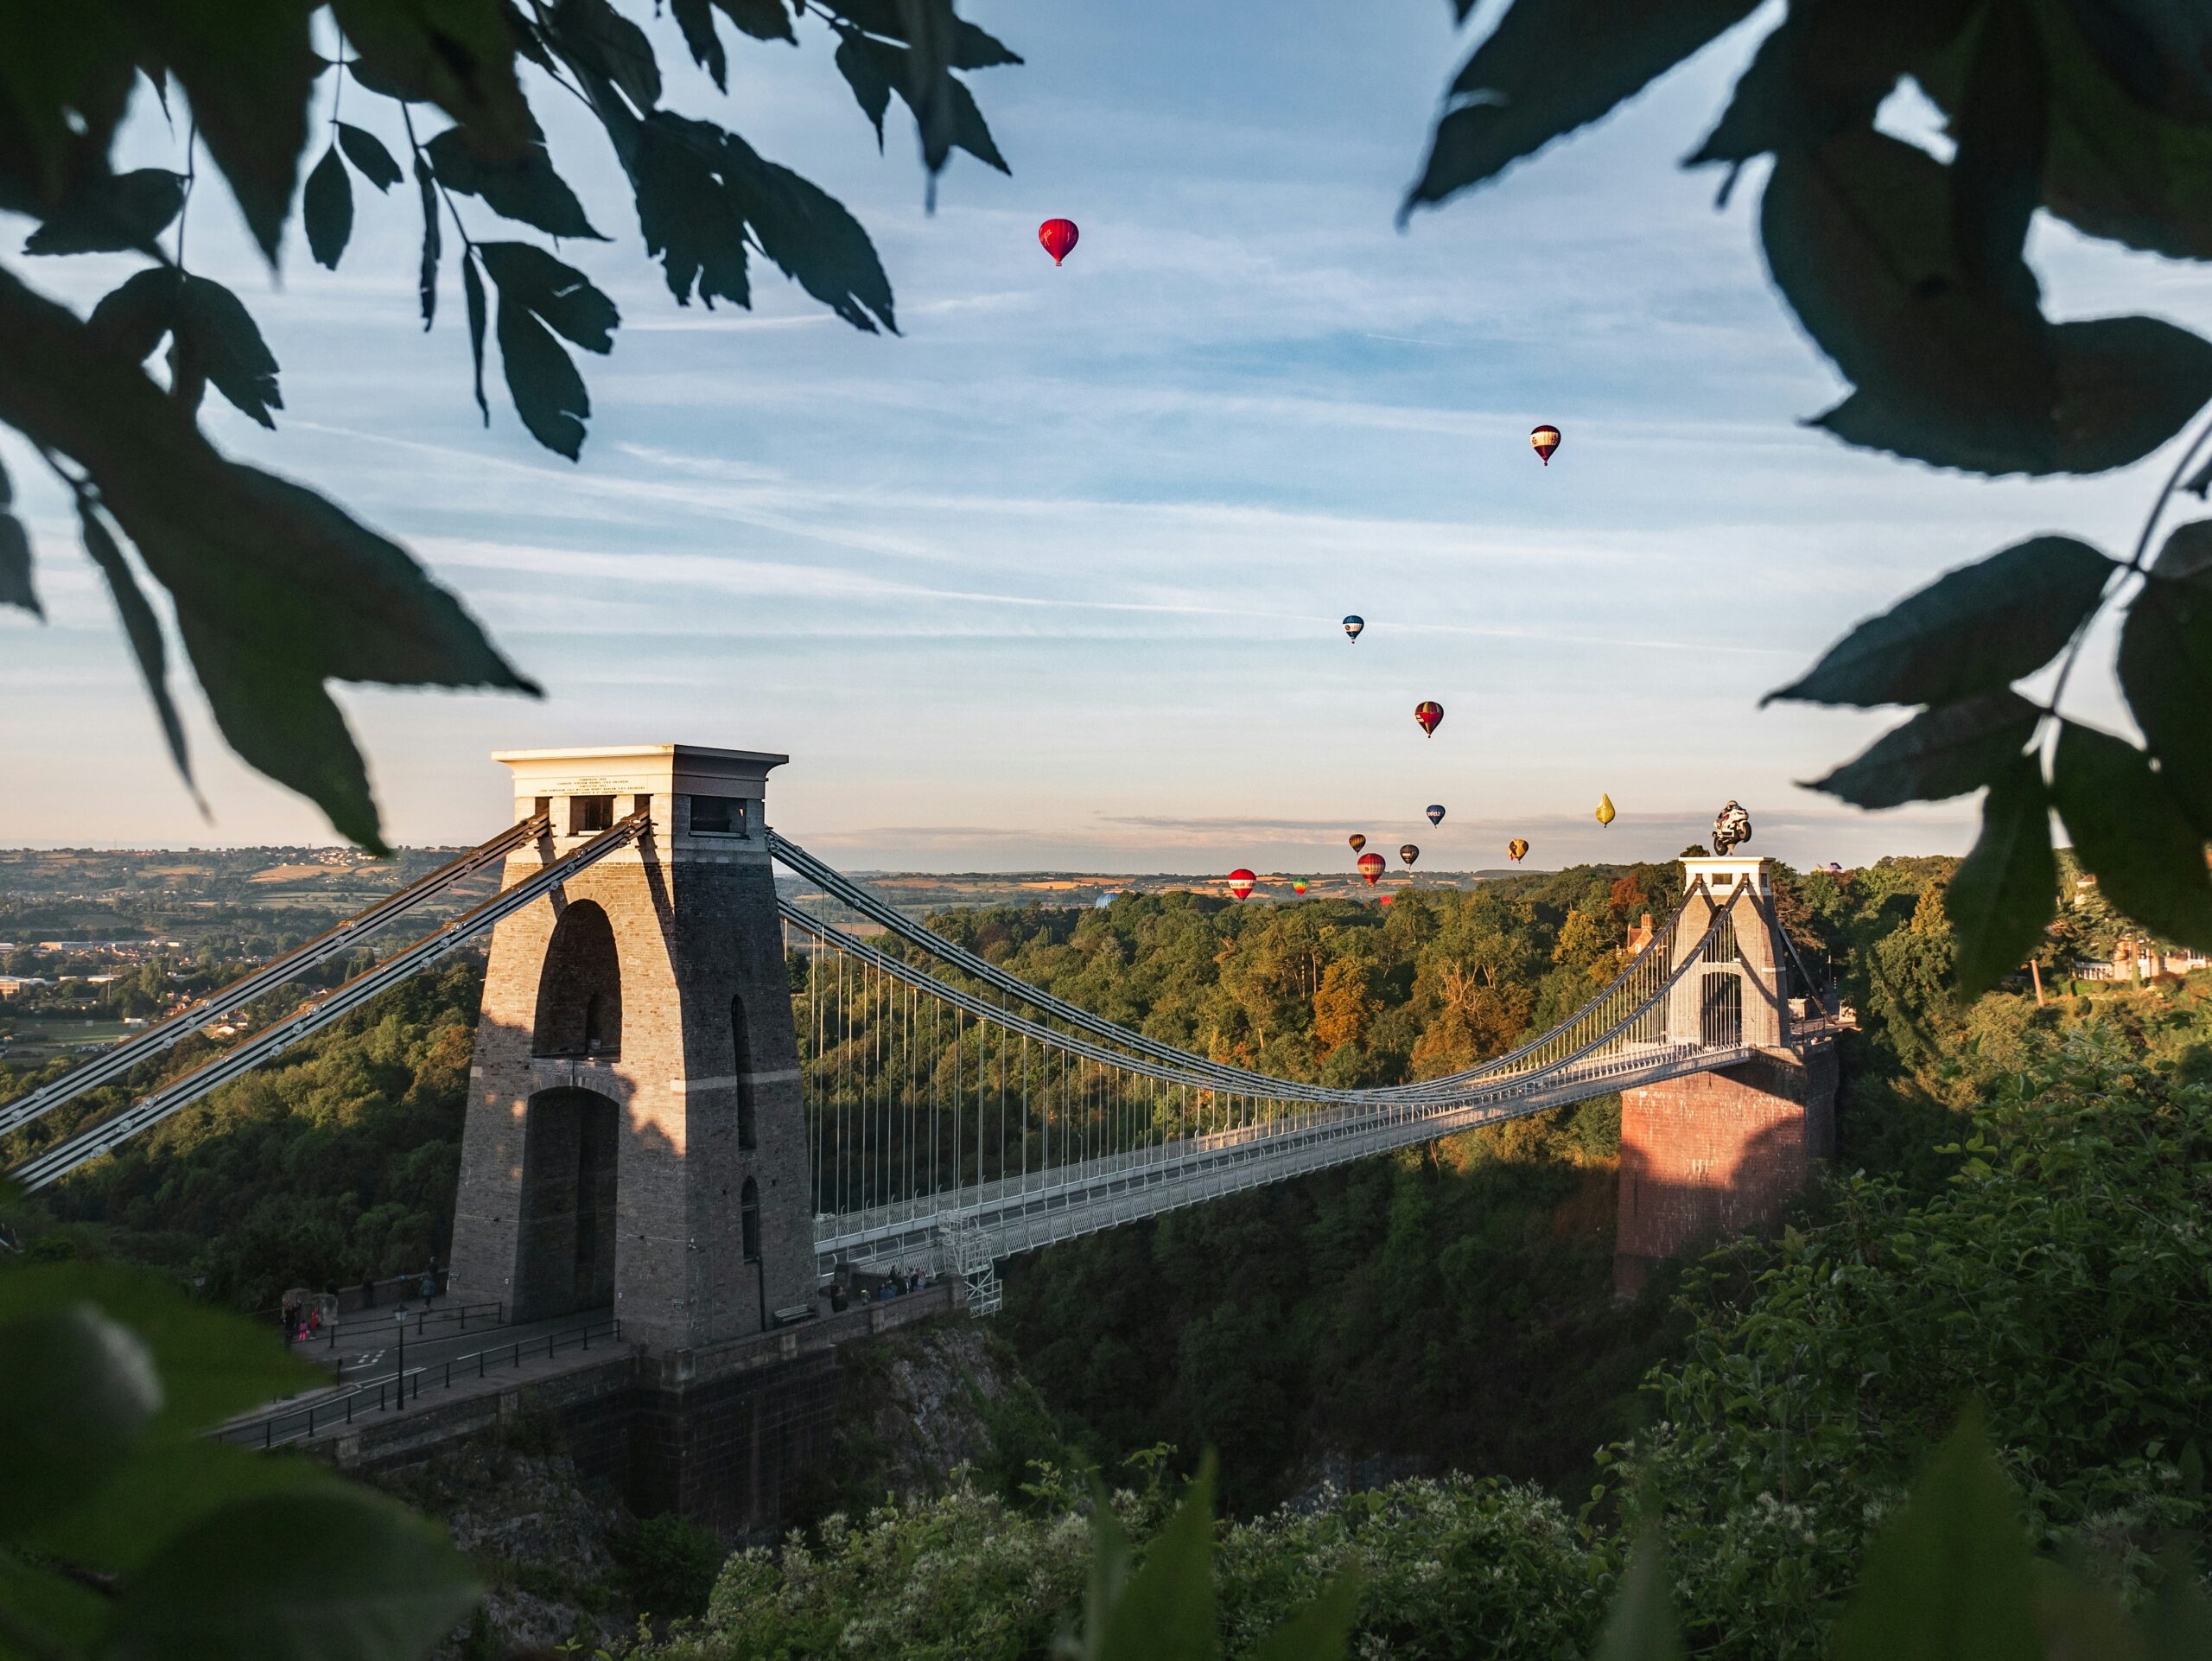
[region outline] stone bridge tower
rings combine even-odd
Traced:
[[[1666,1011],[1665,1036],[1673,1041],[1748,1047],[1752,1055],[1736,1066],[1629,1089],[1623,1093],[1616,1266],[1616,1293],[1633,1296],[1656,1263],[1700,1243],[1770,1222],[1806,1184],[1814,1161],[1833,1153],[1837,1072],[1834,1045],[1795,1031],[1782,965],[1786,947],[1760,907],[1772,906],[1771,869],[1765,859],[1733,856],[1684,859],[1685,887],[1700,877],[1729,914],[1707,963],[1677,981]],[[1694,903],[1676,923],[1674,961],[1680,962],[1706,933],[1712,913]]]
[[[751,751],[662,745],[502,753],[513,774],[517,818],[547,812],[550,833],[508,857],[508,884],[638,811],[651,816],[641,837],[494,928],[476,1041],[451,1257],[453,1288],[468,1299],[502,1299],[517,1321],[607,1307],[649,1351],[684,1351],[763,1331],[812,1308],[816,1287],[804,1115],[789,994],[763,813],[766,773],[787,757]]]

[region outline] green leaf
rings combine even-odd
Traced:
[[[68,1657],[88,1653],[99,1633],[109,1609],[105,1600],[91,1588],[63,1579],[60,1575],[38,1571],[0,1551],[0,1607],[13,1618],[13,1626],[46,1639],[45,1656]],[[11,1644],[6,1652],[12,1661],[35,1654],[27,1645]]]
[[[98,302],[87,322],[92,335],[101,347],[119,353],[133,363],[143,362],[173,328],[176,297],[183,274],[168,266],[159,266],[137,272]]]
[[[455,127],[432,137],[424,147],[439,181],[451,190],[479,197],[496,213],[563,239],[606,240],[589,223],[575,193],[554,169],[546,144],[537,139],[505,161],[490,161],[471,152],[463,130]]]
[[[1814,340],[1859,391],[1859,396],[1818,423],[1844,438],[1910,456],[1988,472],[2049,472],[2059,466],[2053,416],[2058,398],[2057,370],[2033,278],[2017,255],[1985,281],[1972,277],[1956,256],[1949,174],[1922,150],[1868,130],[1779,154],[1762,200],[1761,237],[1774,281]]]
[[[136,1338],[86,1302],[0,1325],[0,1352],[10,1356],[8,1387],[0,1401],[0,1532],[14,1539],[96,1492],[128,1461],[162,1404],[162,1391],[149,1356]]]
[[[2118,652],[2118,673],[2131,710],[2160,767],[2160,777],[2200,829],[2212,834],[2212,521],[2195,521],[2171,532],[2146,573],[2144,585],[2129,606]]]
[[[476,245],[477,255],[503,297],[518,300],[572,343],[601,354],[610,351],[620,317],[616,306],[579,271],[533,245],[513,242],[485,242]]]
[[[2071,538],[2044,535],[1949,573],[1878,616],[1859,623],[1798,681],[1767,695],[1767,698],[1864,706],[1885,703],[1943,703],[2005,687],[2046,664],[2093,612],[2115,564],[2100,551]]]
[[[2212,1600],[2208,1600],[2188,1553],[2171,1545],[2159,1557],[2161,1575],[2152,1597],[2141,1619],[2145,1661],[2200,1661],[2212,1651]]]
[[[948,62],[952,70],[966,70],[1020,63],[1024,60],[999,41],[969,22],[955,17]],[[908,41],[907,19],[897,0],[830,0],[826,9],[851,25],[872,34],[903,42]]]
[[[706,69],[719,91],[727,91],[727,57],[715,25],[710,0],[671,0],[671,11],[696,62]]]
[[[955,141],[957,124],[950,67],[955,21],[950,0],[895,0],[905,40],[904,75],[897,85],[915,119],[925,169],[932,176],[944,166]]]
[[[1097,1638],[1086,1645],[1086,1656],[1098,1661],[1209,1661],[1219,1652],[1213,1581],[1212,1460],[1209,1454],[1179,1506],[1147,1547],[1142,1562],[1104,1612],[1103,1622],[1092,1616]]]
[[[1789,145],[1814,145],[1846,129],[1869,125],[1878,106],[1917,60],[1955,37],[1974,10],[1975,0],[1864,0],[1854,5],[1819,4],[1792,9],[1763,40],[1713,131],[1684,164],[1737,163]]]
[[[464,291],[474,366],[474,391],[486,427],[489,425],[489,411],[483,383],[484,347],[486,323],[486,298],[482,280],[474,259],[464,250],[463,263]]]
[[[219,722],[274,720],[274,715],[245,708],[255,699],[320,695],[304,685],[308,677],[393,684],[480,685],[537,690],[501,658],[456,599],[431,582],[407,553],[311,491],[219,455],[182,410],[133,365],[92,346],[88,325],[27,289],[0,267],[0,415],[33,440],[71,455],[88,474],[105,510],[133,543],[145,567],[174,596],[181,633],[197,665],[221,683],[207,688]],[[257,763],[284,780],[320,779],[315,757],[257,754]],[[358,829],[363,816],[342,790],[318,804]],[[209,655],[236,653],[228,669],[207,671]],[[359,838],[374,847],[372,819]]]
[[[2212,949],[2212,883],[2208,881],[2203,839],[2144,752],[2120,739],[2071,722],[2062,722],[2053,778],[2053,796],[2082,863],[2097,876],[2101,892],[2110,903],[2155,933],[2186,945]]]
[[[30,255],[62,255],[137,250],[153,251],[156,239],[176,217],[184,202],[184,175],[165,169],[143,169],[120,175],[97,172],[79,180],[60,203],[27,239],[23,251]]]
[[[333,9],[336,22],[358,56],[352,70],[356,78],[404,99],[435,103],[467,129],[480,153],[498,156],[518,152],[536,132],[517,79],[514,60],[518,42],[501,0],[337,0]]]
[[[1357,1570],[1350,1568],[1337,1576],[1318,1596],[1294,1612],[1250,1651],[1251,1661],[1338,1661],[1347,1653],[1364,1585]]]
[[[1977,1422],[1970,1417],[1938,1448],[1913,1485],[1904,1511],[1881,1529],[1868,1547],[1857,1591],[1834,1627],[1833,1651],[1838,1661],[2044,1661],[2034,1615],[2034,1575],[2013,1490],[1991,1451]]]
[[[418,295],[426,333],[434,321],[437,293],[438,267],[442,249],[437,191],[434,175],[420,150],[415,155],[414,169],[418,187],[423,221],[423,232],[418,277]]]
[[[77,502],[83,545],[107,582],[149,696],[155,704],[172,761],[188,782],[192,779],[187,741],[167,684],[166,646],[161,625],[129,564],[97,511],[81,495]]]
[[[243,1499],[311,1489],[346,1491],[346,1480],[315,1460],[268,1455],[259,1450],[195,1435],[145,1445],[106,1485],[26,1539],[36,1550],[112,1573],[135,1570],[180,1532],[199,1525],[210,1513]]]
[[[613,304],[575,270],[531,244],[480,243],[476,251],[499,294],[496,328],[509,389],[525,426],[541,443],[574,461],[579,455],[591,406],[584,383],[554,331],[589,349],[602,353],[611,348],[612,331],[620,321]]]
[[[2112,79],[2132,98],[2145,107],[2177,118],[2201,123],[2212,122],[2212,33],[2202,13],[2193,7],[2171,5],[2164,0],[2073,0],[2068,8],[2088,48]]]
[[[562,51],[583,67],[619,88],[641,114],[658,105],[662,88],[661,77],[648,40],[637,25],[614,10],[607,0],[556,0],[550,22],[550,35]]]
[[[686,304],[694,290],[710,305],[719,297],[749,305],[748,239],[812,296],[855,327],[873,333],[877,321],[895,330],[892,290],[864,230],[836,200],[791,170],[766,161],[741,139],[709,124],[658,111],[640,124],[631,163],[640,220],[649,251],[661,258],[671,291]]]
[[[197,369],[240,411],[273,430],[272,410],[283,407],[277,380],[279,367],[248,311],[229,290],[208,278],[186,274],[178,287],[174,325],[175,337],[188,351]]]
[[[1686,1654],[1674,1605],[1663,1542],[1656,1530],[1646,1531],[1632,1549],[1599,1644],[1594,1661],[1677,1661]]]
[[[861,109],[869,118],[878,137],[880,152],[884,142],[884,120],[893,86],[890,67],[863,35],[848,35],[842,39],[833,59]]]
[[[378,138],[365,130],[347,123],[337,122],[337,142],[349,162],[380,193],[385,193],[404,177],[398,165]]]
[[[181,1661],[219,1655],[226,1661],[385,1661],[424,1654],[467,1614],[480,1595],[462,1561],[435,1529],[391,1502],[357,1490],[264,1496],[228,1505],[174,1540],[125,1581],[103,1654],[112,1661]]]
[[[1915,800],[1941,800],[1980,789],[2007,772],[2033,736],[2039,716],[2037,707],[2007,689],[1925,710],[1881,738],[1864,754],[1809,786],[1865,809],[1891,808]]]
[[[1993,779],[1982,805],[1982,828],[1974,847],[1957,869],[1946,892],[1945,903],[1956,938],[1956,988],[1963,1000],[1979,996],[2035,953],[2056,904],[2057,873],[2050,837],[2050,799],[2035,757],[2015,753],[2005,769]]]
[[[2160,319],[2133,316],[2068,322],[2052,330],[2060,391],[2054,418],[2060,471],[2085,474],[2127,466],[2152,453],[2177,434],[2212,395],[2212,342]]]
[[[1515,0],[1490,35],[1476,48],[1452,82],[1446,111],[1437,123],[1422,173],[1401,209],[1401,221],[1419,204],[1435,203],[1496,176],[1511,163],[1601,117],[1754,11],[1757,0],[1679,0],[1660,6],[1643,0]]]
[[[165,1441],[196,1435],[243,1411],[327,1380],[327,1376],[287,1352],[271,1327],[223,1309],[194,1302],[178,1289],[141,1272],[107,1264],[30,1264],[0,1274],[0,1321],[11,1322],[90,1304],[131,1334],[150,1354],[162,1391],[162,1403],[150,1429],[152,1438]]]
[[[791,16],[784,0],[713,0],[715,5],[745,35],[762,41],[781,41],[796,44],[797,37],[791,25]]]
[[[273,265],[296,187],[300,157],[307,142],[308,103],[321,61],[310,43],[311,9],[293,0],[226,0],[222,5],[161,5],[133,10],[134,41],[142,60],[162,63],[188,94],[198,135],[229,184],[254,238]]]
[[[2037,205],[2049,123],[2049,76],[2034,26],[2025,4],[1986,6],[1966,78],[1963,104],[1951,126],[1958,146],[1952,167],[1952,232],[1961,270],[1968,281],[1980,287],[2001,287],[2020,258],[2031,219]]]
[[[20,519],[13,512],[12,485],[4,466],[0,466],[0,604],[16,607],[42,619],[44,615],[33,583],[33,561],[28,534]]]
[[[351,182],[334,142],[309,175],[304,192],[302,207],[303,220],[312,255],[318,263],[334,270],[351,236],[353,212]]]
[[[2053,124],[2042,182],[2044,206],[2087,234],[2175,258],[2212,259],[2212,127],[2161,116],[2112,81],[2087,48],[2075,22],[2078,8],[2054,4],[2037,7],[2052,76]]]

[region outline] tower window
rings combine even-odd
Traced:
[[[613,824],[614,797],[610,795],[572,796],[569,799],[569,830],[572,835],[596,834],[610,829]]]
[[[694,834],[742,836],[746,834],[746,805],[741,799],[695,796],[691,799],[690,829]]]
[[[761,1232],[759,1194],[756,1182],[749,1177],[743,1185],[741,1198],[741,1245],[743,1260],[749,1263],[760,1262],[761,1256]]]

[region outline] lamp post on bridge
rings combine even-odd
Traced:
[[[397,1334],[397,1359],[396,1369],[396,1395],[395,1408],[404,1407],[405,1393],[404,1341],[407,1314],[404,1306],[393,1311]]]

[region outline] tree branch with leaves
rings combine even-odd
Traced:
[[[2212,58],[2197,11],[2148,0],[1796,0],[1758,46],[1712,130],[1683,165],[1723,167],[1722,205],[1745,167],[1767,159],[1758,227],[1775,288],[1853,391],[1810,423],[1851,444],[1979,475],[2094,474],[2135,464],[2177,438],[2212,396],[2212,341],[2148,315],[2052,321],[2024,248],[2038,210],[2089,236],[2177,259],[2212,259]],[[2070,536],[2038,536],[1950,574],[1850,632],[1804,676],[1770,697],[1859,707],[1918,706],[1913,716],[1812,786],[1870,810],[1983,792],[1981,834],[1949,892],[1961,994],[1982,991],[2037,950],[2057,903],[2052,811],[2111,901],[2162,936],[2212,948],[2212,890],[2203,847],[2212,830],[2212,520],[2180,525],[2150,554],[2178,493],[2212,489],[2209,426],[2184,448],[2124,562]],[[1752,15],[1757,0],[1513,0],[1453,80],[1405,213],[1479,185],[1613,108]],[[2066,713],[2062,701],[2090,625],[2107,610],[2122,613],[2117,678],[2144,743],[2090,728]],[[1909,80],[1941,111],[1956,149],[1948,160],[1876,128],[1877,111]],[[2058,662],[2047,697],[2016,690]]]
[[[578,460],[593,408],[575,353],[609,353],[621,318],[608,296],[538,242],[488,234],[466,212],[560,240],[607,240],[556,168],[525,87],[575,98],[590,114],[628,178],[640,239],[678,303],[752,305],[753,261],[763,258],[855,329],[896,333],[893,291],[866,230],[833,196],[718,124],[674,111],[646,31],[607,0],[88,0],[62,18],[49,7],[0,8],[0,207],[36,221],[22,251],[35,258],[130,251],[149,261],[81,319],[0,264],[0,420],[23,435],[73,495],[86,550],[108,585],[176,766],[192,780],[185,730],[169,686],[170,640],[144,579],[168,595],[178,641],[228,746],[253,767],[317,803],[341,835],[373,851],[385,846],[365,764],[327,687],[331,681],[538,691],[409,553],[319,493],[225,455],[200,430],[207,388],[265,428],[283,407],[277,361],[238,296],[185,266],[189,198],[210,175],[225,181],[272,272],[296,210],[314,262],[335,270],[356,226],[355,176],[385,197],[407,176],[372,120],[396,114],[423,215],[418,289],[423,328],[435,325],[448,224],[458,248],[474,398],[488,426],[487,340],[518,419],[541,445]],[[835,61],[880,140],[893,93],[912,111],[930,190],[956,148],[1007,170],[962,72],[1021,61],[944,0],[671,0],[684,46],[720,92],[728,85],[724,25],[753,41],[798,46],[802,26],[835,41]],[[117,133],[148,97],[183,131],[180,169],[111,169]],[[28,538],[0,471],[0,602],[41,616]],[[323,130],[309,130],[325,84]],[[145,367],[167,341],[159,379]]]

